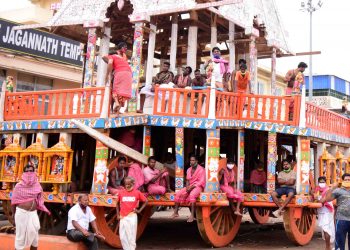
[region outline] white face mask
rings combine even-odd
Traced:
[[[229,169],[233,169],[234,165],[235,164],[227,164],[227,168]]]
[[[319,187],[321,188],[325,188],[326,187],[326,183],[319,183]]]

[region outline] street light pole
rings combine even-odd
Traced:
[[[312,11],[310,11],[310,47],[309,64],[309,101],[312,102],[313,92],[313,82],[312,65],[312,32]],[[311,4],[312,6],[312,0],[310,0]]]
[[[312,2],[312,0],[307,0],[307,1],[306,5],[304,1],[301,2],[301,11],[305,11],[309,12],[310,18],[310,46],[309,65],[309,99],[310,103],[312,101],[313,93],[313,82],[312,63],[312,20],[312,14],[322,6],[322,1],[319,1],[317,5],[314,6]]]

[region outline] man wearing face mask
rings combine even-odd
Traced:
[[[28,164],[24,168],[24,172],[22,175],[21,180],[15,187],[12,193],[11,202],[12,210],[16,227],[15,249],[20,250],[25,249],[30,246],[30,250],[34,250],[38,249],[40,223],[37,211],[38,210],[44,211],[50,215],[51,214],[45,206],[43,196],[42,197],[43,190],[39,182],[33,166]]]
[[[326,184],[326,177],[322,176],[321,175],[318,179],[318,185],[313,192],[314,198],[314,199],[319,201],[323,203],[322,207],[317,209],[318,215],[318,226],[323,229],[322,230],[322,236],[326,243],[326,250],[331,250],[332,248],[330,244],[334,242],[335,236],[334,215],[333,216],[334,210],[332,202],[325,202],[326,195],[329,189],[329,188]]]
[[[90,250],[98,250],[98,243],[97,238],[104,240],[104,236],[98,230],[96,222],[96,218],[92,212],[91,208],[88,206],[89,202],[88,195],[86,194],[81,194],[78,198],[78,203],[71,208],[68,213],[67,236],[68,239],[74,242],[78,242],[82,241],[88,248]],[[89,232],[89,227],[90,223],[94,233]]]
[[[222,169],[219,173],[220,189],[222,192],[226,193],[227,197],[229,200],[231,209],[233,210],[235,215],[239,216],[243,216],[240,212],[240,206],[244,199],[244,197],[242,193],[238,190],[236,186],[236,182],[234,170],[233,170],[236,166],[232,159],[228,159],[227,167]],[[236,208],[234,207],[234,203],[236,203]]]
[[[335,250],[345,250],[345,246],[346,238],[350,233],[350,175],[348,172],[342,176],[342,181],[341,186],[342,187],[338,188],[338,183],[334,183],[333,187],[328,191],[326,197],[320,201],[323,203],[333,201],[335,198],[337,201],[336,221],[335,225],[336,229],[335,236]],[[348,238],[348,249],[350,249],[350,242]]]
[[[213,58],[208,60],[204,66],[206,70],[207,76],[207,80],[208,84],[211,84],[211,80],[213,76],[214,77],[216,88],[225,88],[227,91],[228,87],[227,84],[229,76],[229,63],[228,61],[221,58],[221,52],[219,48],[215,46],[212,50],[212,56]]]
[[[283,170],[278,174],[277,183],[281,186],[271,193],[271,196],[274,202],[278,207],[279,209],[273,213],[276,216],[281,216],[284,211],[284,209],[290,202],[296,193],[295,187],[296,179],[296,173],[292,170],[290,162],[287,160],[282,160]],[[287,196],[285,202],[282,204],[279,203],[279,199],[282,195],[286,195]]]

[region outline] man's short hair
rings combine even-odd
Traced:
[[[124,48],[122,47],[127,47],[127,44],[123,41],[122,41],[118,43],[116,47],[117,47],[118,50]]]
[[[165,65],[166,65],[170,66],[170,62],[166,62],[168,61],[162,63]]]
[[[125,156],[121,156],[119,157],[118,158],[118,163],[122,162],[120,161],[125,161],[126,162],[127,161]]]
[[[325,183],[326,181],[326,177],[325,176],[321,176],[318,178],[318,182],[320,182],[322,179]]]
[[[154,156],[150,156],[148,159],[148,164],[151,160],[155,160],[156,162],[156,158]]]
[[[298,68],[307,68],[308,66],[305,62],[301,62],[298,64]]]
[[[79,194],[78,199],[78,201],[82,201],[80,200],[84,197],[89,195],[87,194],[83,193],[85,194]]]
[[[239,65],[244,64],[246,64],[247,63],[245,59],[239,59]]]
[[[130,180],[132,184],[135,184],[135,180],[132,176],[128,176],[124,178],[124,183],[126,180]]]
[[[32,165],[28,163],[24,168],[23,171],[26,172],[27,172],[29,168],[33,168],[31,169],[35,170],[35,167]]]
[[[215,51],[213,50],[217,50],[220,51],[219,47],[213,47],[212,50],[213,53]]]
[[[194,72],[194,73],[199,72],[200,72],[200,69],[196,69]]]
[[[198,162],[198,157],[194,154],[192,154],[191,153],[190,158],[195,158]]]
[[[188,69],[190,74],[192,73],[192,68],[189,66],[184,67],[187,69]]]
[[[342,175],[342,179],[343,181],[346,177],[350,177],[350,173],[346,173]]]
[[[289,160],[285,159],[283,160],[282,161],[282,165],[286,162],[289,164],[291,164]]]

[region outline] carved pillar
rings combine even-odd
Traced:
[[[191,69],[196,69],[197,46],[197,44],[198,28],[195,22],[196,21],[198,20],[198,16],[196,12],[195,11],[191,11],[191,18],[192,22],[189,28],[188,33],[188,39],[187,58],[187,65],[191,67],[193,68]]]
[[[94,61],[96,52],[96,41],[97,39],[96,28],[89,28],[88,31],[87,51],[86,52],[85,63],[84,80],[84,85],[83,83],[84,88],[93,86],[94,65]]]
[[[277,94],[276,91],[276,48],[273,48],[273,50],[271,60],[271,95],[275,95],[274,96]]]
[[[268,146],[267,165],[267,193],[270,193],[275,190],[276,174],[275,176],[276,171],[277,153],[277,134],[274,132],[269,132],[268,135]]]
[[[149,126],[144,126],[143,137],[143,154],[147,156],[150,156],[151,142],[151,127]]]
[[[96,86],[105,86],[106,83],[104,82],[106,73],[107,73],[107,68],[108,64],[103,61],[102,58],[103,56],[108,55],[109,51],[110,40],[111,32],[111,27],[106,24],[106,26],[104,28],[104,32],[102,36],[100,45],[99,50],[98,60],[97,75],[97,79]]]
[[[175,128],[175,146],[176,158],[175,177],[175,190],[176,192],[180,190],[180,189],[184,187],[184,128]]]
[[[232,72],[235,68],[235,46],[234,41],[235,25],[234,23],[230,21],[229,24],[229,39],[228,43],[229,51],[229,62],[230,72]],[[233,75],[232,77],[234,77]]]
[[[217,15],[213,13],[211,13],[211,51],[217,44]],[[211,53],[212,55],[212,50]]]
[[[138,88],[140,77],[141,69],[142,55],[143,33],[143,22],[136,22],[135,25],[134,35],[133,46],[131,62],[132,76],[132,96],[131,98],[128,102],[128,111],[131,112],[135,112],[137,108],[137,100]],[[153,70],[153,63],[152,65],[151,64]]]
[[[244,189],[244,170],[245,164],[244,166],[245,158],[245,133],[244,129],[239,129],[238,132],[238,144],[237,150],[238,148],[237,157],[237,189],[239,189],[241,191],[245,190]]]
[[[324,176],[322,169],[322,166],[320,162],[320,159],[322,155],[324,150],[326,147],[326,143],[322,142],[318,142],[317,145],[316,155],[315,168],[314,172],[315,174],[315,182],[320,176]]]
[[[108,175],[109,172],[107,163],[108,157],[108,147],[105,146],[102,142],[98,141],[96,141],[95,161],[94,168],[93,179],[92,184],[91,193],[96,194],[105,194],[107,193]],[[107,137],[110,133],[108,132],[106,133]]]
[[[251,36],[251,39],[249,47],[249,65],[251,76],[252,93],[257,93],[257,53],[256,44],[256,40],[255,36]]]
[[[176,66],[177,46],[178,32],[178,14],[173,14],[172,17],[171,37],[170,56],[170,70],[173,72],[175,72]]]
[[[205,168],[206,174],[206,183],[205,192],[215,192],[219,191],[219,184],[218,175],[219,165],[220,143],[220,129],[208,129],[206,132],[207,141],[206,152],[206,164]]]
[[[310,140],[305,139],[299,136],[297,142],[298,140],[298,151],[296,169],[297,174],[296,187],[297,194],[308,194],[309,192],[309,182],[310,160]]]
[[[156,35],[156,29],[157,29],[155,24],[150,24],[150,30],[148,46],[147,64],[146,75],[146,85],[150,85],[152,84],[153,72],[153,64],[155,47]]]

